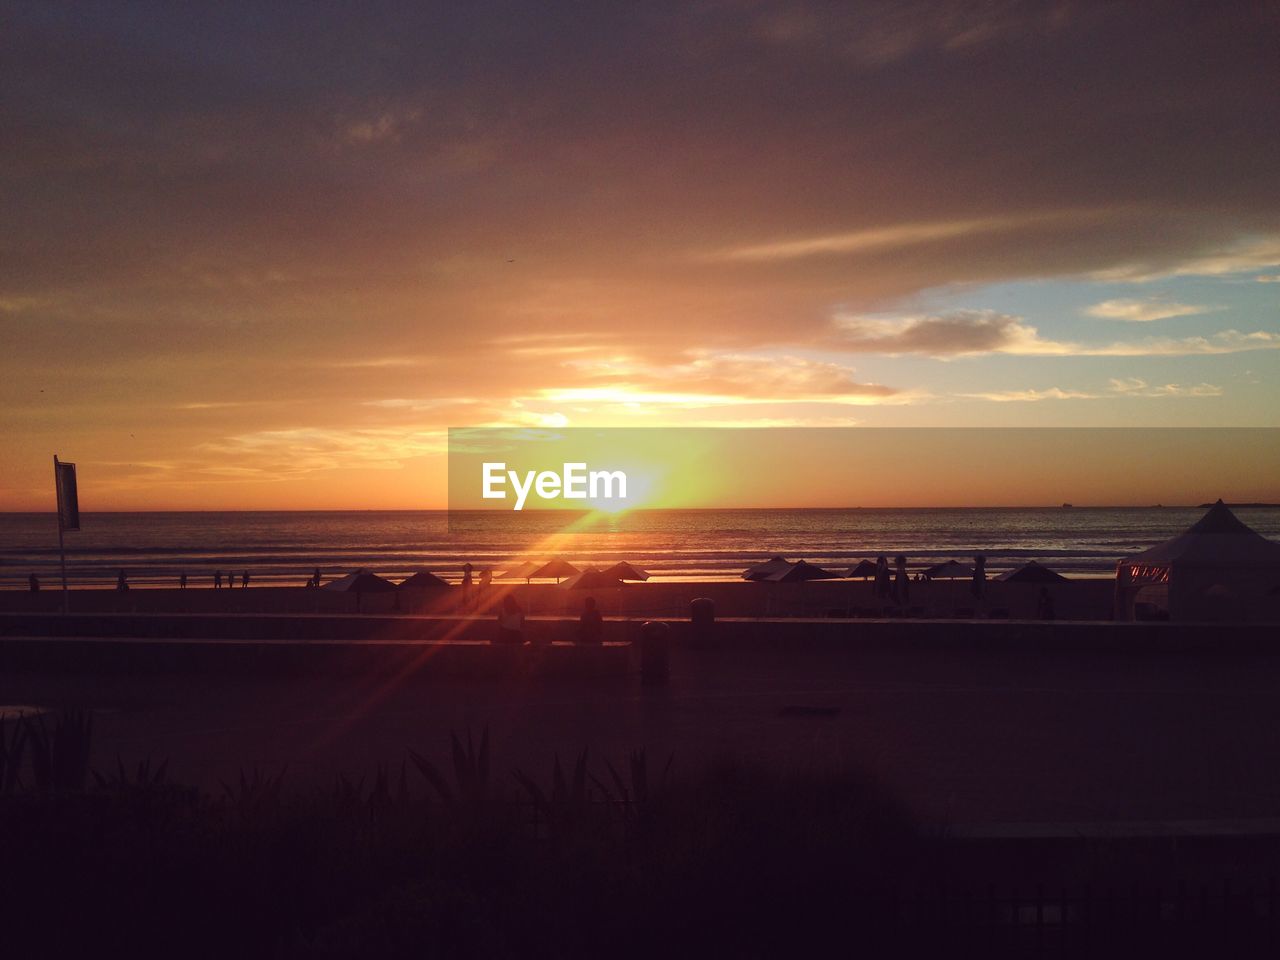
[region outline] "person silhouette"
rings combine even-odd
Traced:
[[[317,588],[319,588],[321,584],[321,572],[318,566],[314,569],[313,578],[313,585]]]
[[[1037,604],[1036,615],[1037,619],[1046,620],[1055,620],[1055,615],[1054,606],[1052,598],[1047,587],[1042,587],[1037,598]]]
[[[129,590],[129,586],[126,573],[122,568],[118,574],[116,590],[121,592]]]
[[[215,590],[222,588],[222,573],[220,570],[216,570],[213,576],[213,585]]]
[[[250,579],[250,574],[246,569],[242,574],[241,581],[241,586],[243,590],[248,587]]]
[[[183,572],[180,572],[179,579],[179,589],[183,590],[187,589],[187,575],[184,570]]]
[[[490,586],[492,581],[492,569],[487,567],[481,570],[479,577],[479,586],[482,588],[486,588]]]
[[[892,591],[889,567],[886,556],[880,554],[876,561],[876,570],[874,580],[874,594],[882,599],[888,597]]]
[[[29,585],[29,591],[34,594],[39,592],[40,588],[40,581],[34,572],[29,575],[28,581]]]
[[[603,618],[598,608],[594,597],[586,597],[584,601],[584,608],[580,618],[577,643],[587,645],[597,645],[602,643],[603,625]]]
[[[523,632],[524,614],[513,594],[507,593],[504,598],[498,614],[498,628],[495,640],[497,644],[520,645],[524,642]]]
[[[462,594],[462,603],[465,607],[468,603],[470,594],[473,583],[472,564],[468,562],[463,566],[463,577],[461,582]]]

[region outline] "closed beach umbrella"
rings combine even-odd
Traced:
[[[861,578],[865,580],[870,577],[874,577],[877,570],[876,564],[869,560],[864,559],[850,569],[846,575],[849,578]]]
[[[896,572],[895,591],[897,602],[901,605],[905,605],[909,599],[909,577],[907,571],[907,558],[901,555],[896,558]]]
[[[789,569],[792,564],[780,555],[776,555],[770,559],[753,565],[743,572],[741,576],[746,580],[761,580],[778,571]]]
[[[1023,566],[996,576],[995,580],[1003,582],[1040,584],[1061,583],[1068,583],[1070,580],[1036,561],[1032,560]]]
[[[535,561],[525,561],[512,568],[499,576],[498,579],[524,579],[527,581],[531,579],[535,571],[539,570],[540,564]]]
[[[970,579],[974,574],[974,569],[955,560],[949,560],[943,563],[927,568],[922,574],[926,581],[944,579]]]
[[[573,576],[579,572],[577,568],[560,557],[549,561],[536,569],[529,575],[529,579],[536,579],[553,578],[558,582],[562,579]]]
[[[887,598],[892,591],[891,582],[891,577],[887,559],[882,555],[877,557],[876,566],[874,590],[875,595],[882,598]]]
[[[976,599],[981,599],[985,591],[986,582],[985,565],[985,556],[979,555],[974,557],[974,567],[971,588],[971,592]]]
[[[607,568],[603,572],[625,581],[646,581],[651,577],[648,572],[625,561],[621,561]]]
[[[559,588],[571,590],[596,590],[617,588],[624,585],[621,579],[613,573],[592,568],[588,568],[557,584]]]
[[[403,590],[424,590],[446,588],[450,586],[447,581],[426,570],[421,570],[406,579],[399,584],[399,588]]]

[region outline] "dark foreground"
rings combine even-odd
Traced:
[[[0,679],[0,703],[93,711],[82,789],[40,791],[29,753],[0,818],[6,863],[0,901],[15,949],[34,942],[74,951],[123,944],[132,952],[303,956],[426,955],[460,956],[753,955],[834,949],[880,954],[913,952],[1123,955],[1265,952],[1275,933],[1280,769],[1280,658],[1262,649],[1007,649],[850,646],[845,650],[680,651],[666,686],[643,687],[631,673],[596,678],[398,679],[394,676],[85,675],[8,671]],[[487,776],[478,775],[480,731],[488,729]]]

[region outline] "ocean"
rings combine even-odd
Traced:
[[[840,569],[866,557],[906,555],[913,570],[949,559],[985,554],[992,574],[1034,558],[1066,574],[1108,576],[1118,559],[1182,532],[1204,513],[1197,507],[1105,508],[1034,508],[694,510],[638,510],[617,515],[540,512],[178,512],[82,514],[82,530],[65,534],[69,573],[74,586],[108,586],[123,568],[134,586],[172,585],[179,572],[186,571],[194,586],[217,570],[249,571],[253,583],[301,585],[317,565],[327,576],[361,567],[395,578],[422,567],[456,580],[464,562],[499,573],[521,559],[562,556],[581,567],[629,560],[661,579],[735,579],[746,566],[775,554]],[[32,571],[52,587],[58,574],[57,528],[54,514],[0,514],[0,586],[23,587]],[[1237,515],[1264,536],[1280,540],[1280,508],[1240,508]]]

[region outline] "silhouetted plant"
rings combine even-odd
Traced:
[[[166,785],[168,761],[164,760],[153,771],[150,757],[141,759],[132,773],[125,767],[122,759],[117,755],[117,770],[112,774],[104,774],[96,770],[92,772],[95,783],[102,789],[121,791],[158,788]]]
[[[83,710],[69,709],[60,712],[51,735],[42,717],[21,720],[26,726],[34,787],[43,794],[52,791],[82,791],[88,783],[93,724],[92,714]]]
[[[17,791],[20,787],[19,775],[27,738],[27,725],[21,716],[12,726],[11,735],[4,720],[0,717],[0,794],[8,795]]]
[[[594,776],[590,777],[607,800],[642,806],[647,805],[651,799],[648,771],[647,756],[644,749],[636,749],[629,754],[630,787],[623,779],[613,764],[609,760],[604,761],[612,782],[612,788]],[[660,784],[662,789],[667,786],[675,754],[670,754],[664,767]]]
[[[489,743],[489,733],[487,725],[483,730],[478,750],[468,729],[465,746],[455,732],[450,733],[455,790],[436,766],[418,752],[410,749],[410,759],[442,801],[448,804],[460,803],[476,808],[484,806],[489,798],[490,776]]]

